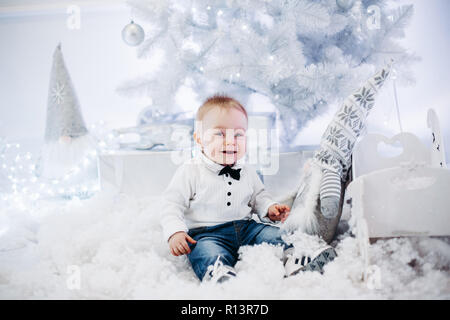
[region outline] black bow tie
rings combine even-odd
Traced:
[[[224,174],[229,173],[232,178],[238,180],[240,179],[240,173],[241,169],[233,169],[229,166],[228,165],[221,169],[221,170],[218,175],[220,175],[219,176]]]

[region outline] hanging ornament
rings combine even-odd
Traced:
[[[336,3],[338,7],[342,10],[346,11],[353,7],[355,0],[336,0]]]
[[[139,24],[135,24],[132,20],[131,23],[125,26],[122,31],[122,37],[125,43],[131,46],[137,46],[143,42],[145,34],[143,29]]]

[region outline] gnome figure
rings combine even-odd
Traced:
[[[78,100],[69,74],[66,68],[61,50],[61,44],[58,44],[53,55],[53,63],[50,78],[48,96],[45,137],[38,168],[39,175],[44,178],[57,179],[61,178],[79,165],[89,152],[95,149],[95,144],[92,138],[89,134],[82,116]]]
[[[384,67],[371,77],[357,90],[347,97],[326,129],[322,137],[320,147],[315,153],[313,158],[305,164],[302,180],[292,205],[291,214],[282,227],[286,232],[297,230],[322,237],[326,242],[330,242],[334,236],[340,219],[343,197],[350,167],[353,148],[357,139],[363,132],[366,125],[366,119],[374,105],[376,96],[388,78],[394,61],[390,60]]]

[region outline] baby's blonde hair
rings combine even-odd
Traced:
[[[204,103],[200,107],[197,112],[196,117],[196,121],[201,121],[206,113],[210,110],[215,107],[219,107],[223,110],[234,108],[244,113],[248,121],[248,117],[246,109],[235,99],[230,97],[223,94],[216,94],[206,99]]]

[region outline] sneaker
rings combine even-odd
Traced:
[[[236,272],[234,268],[230,266],[226,265],[224,265],[220,259],[220,255],[219,255],[214,264],[215,265],[212,265],[208,266],[207,271],[203,279],[209,282],[216,283],[221,283],[225,281],[235,277],[236,276]]]
[[[295,275],[302,271],[318,271],[323,275],[323,268],[325,264],[333,260],[337,255],[336,251],[330,245],[320,249],[312,255],[313,258],[304,256],[300,258],[294,256],[290,256],[285,263],[286,277]]]

